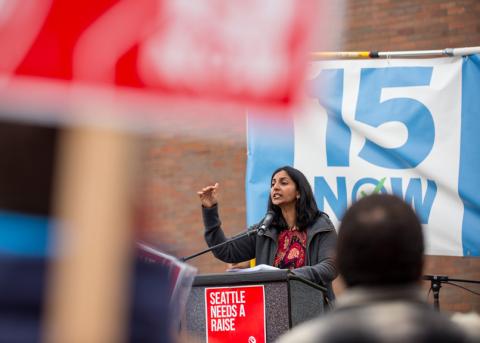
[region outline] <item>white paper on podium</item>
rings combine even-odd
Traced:
[[[255,267],[243,269],[237,268],[227,269],[228,272],[241,272],[245,273],[259,271],[265,271],[280,270],[279,268],[264,264],[259,264],[261,265],[256,265]]]

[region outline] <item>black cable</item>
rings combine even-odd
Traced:
[[[432,289],[432,287],[430,287],[428,293],[427,292],[427,297],[426,301],[428,302],[430,293],[431,293]]]
[[[480,293],[478,293],[467,288],[459,285],[455,283],[448,281],[446,282],[444,282],[444,283],[454,286],[458,287],[469,292],[474,294],[478,296],[480,296]]]

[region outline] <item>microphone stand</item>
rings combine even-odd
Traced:
[[[252,228],[254,229],[247,230],[247,231],[232,237],[227,240],[226,241],[210,247],[206,249],[192,255],[185,257],[180,258],[180,261],[184,262],[208,252],[215,249],[230,243],[238,239],[250,236],[254,234],[262,235],[265,231],[258,228]]]
[[[433,304],[434,308],[436,311],[440,311],[439,297],[440,289],[442,286],[442,282],[444,283],[448,283],[451,281],[458,282],[471,283],[480,284],[480,281],[460,279],[449,278],[448,276],[442,275],[426,275],[422,277],[425,280],[431,281],[431,288],[433,295],[434,300]]]

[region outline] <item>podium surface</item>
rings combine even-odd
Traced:
[[[273,271],[238,272],[232,272],[217,274],[206,274],[196,276],[188,299],[186,308],[184,328],[190,336],[195,337],[196,341],[204,342],[208,341],[207,328],[207,315],[206,292],[216,288],[223,289],[227,288],[240,289],[245,286],[263,286],[264,297],[265,342],[272,342],[282,334],[294,326],[304,321],[323,314],[325,306],[325,289],[320,286],[295,275],[287,270],[275,270]],[[249,319],[247,314],[245,320]]]

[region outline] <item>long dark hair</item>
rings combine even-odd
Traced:
[[[299,198],[297,200],[295,205],[296,213],[296,220],[297,228],[302,231],[314,223],[318,216],[320,216],[322,212],[318,209],[311,186],[303,173],[296,169],[290,166],[284,166],[277,169],[272,173],[271,180],[279,171],[285,171],[293,181],[299,194]],[[282,229],[287,229],[288,227],[281,210],[279,206],[273,204],[271,200],[271,196],[269,193],[268,208],[276,213],[273,223],[273,225]]]

